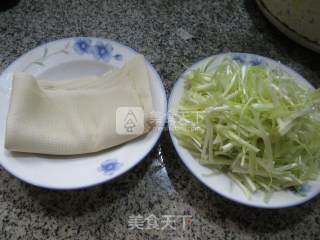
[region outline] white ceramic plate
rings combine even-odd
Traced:
[[[249,200],[244,194],[240,188],[230,180],[230,178],[223,174],[207,176],[213,172],[206,167],[199,164],[199,162],[184,148],[179,145],[178,141],[174,136],[172,132],[174,121],[168,121],[170,133],[174,146],[183,162],[198,179],[208,187],[217,193],[229,199],[239,203],[254,207],[267,208],[279,208],[288,207],[300,204],[316,196],[320,191],[320,181],[313,181],[304,186],[306,196],[301,196],[291,191],[283,191],[274,193],[270,201],[266,204],[263,200],[263,192],[255,193]],[[259,64],[263,64],[271,68],[278,68],[282,69],[294,77],[294,78],[312,88],[313,88],[304,78],[292,70],[278,62],[275,61],[268,58],[252,54],[238,53],[229,53],[225,54],[217,55],[205,59],[196,63],[186,70],[177,81],[171,93],[168,108],[168,114],[169,118],[175,107],[179,102],[184,92],[184,77],[191,71],[204,65],[213,58],[217,59],[212,66],[213,70],[219,63],[219,60],[222,59],[228,55],[232,58],[238,61],[250,63],[255,65]]]
[[[104,74],[109,68],[120,67],[129,59],[137,54],[134,50],[111,40],[92,38],[68,38],[48,43],[34,49],[20,57],[5,70],[0,77],[0,163],[6,170],[18,178],[33,185],[55,189],[73,189],[87,187],[108,181],[126,172],[137,164],[148,154],[159,138],[165,123],[167,102],[164,88],[159,76],[151,64],[147,63],[151,78],[151,89],[155,110],[160,116],[157,120],[157,127],[146,135],[123,145],[99,153],[65,157],[53,157],[33,154],[11,153],[4,148],[5,129],[12,77],[12,73],[24,71],[31,73],[37,77],[41,77],[52,80],[65,79]]]

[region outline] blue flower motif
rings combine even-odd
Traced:
[[[85,38],[78,38],[75,40],[74,49],[75,51],[80,54],[88,53],[90,51],[91,47],[91,39]]]
[[[91,52],[97,59],[101,59],[107,61],[109,61],[112,57],[112,53],[113,49],[112,45],[108,43],[104,43],[100,41],[98,41],[92,48]]]
[[[301,196],[305,196],[309,193],[311,189],[311,185],[307,183],[302,184],[301,186],[297,187],[291,187],[288,189],[292,191],[292,192]]]
[[[305,183],[306,184],[302,184],[300,188],[300,192],[304,193],[304,194],[308,193],[311,189],[311,186],[310,185]]]
[[[116,54],[114,57],[116,60],[121,61],[123,60],[123,55],[119,54]]]
[[[237,54],[233,56],[232,59],[239,62],[239,63],[243,63],[241,64],[245,63],[245,61],[243,57],[244,56],[242,56],[238,54]]]
[[[98,169],[98,171],[99,171],[107,175],[111,175],[123,165],[120,163],[115,159],[110,159],[108,160],[104,160],[106,161],[102,162]]]
[[[262,61],[261,60],[257,58],[253,58],[250,62],[251,65],[254,66],[261,65],[262,63]]]

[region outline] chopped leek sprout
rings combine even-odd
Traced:
[[[273,192],[292,188],[298,191],[303,184],[318,177],[320,166],[320,116],[319,112],[320,90],[314,90],[294,78],[280,69],[271,69],[264,65],[255,65],[245,64],[226,57],[215,67],[211,67],[214,61],[210,61],[206,66],[192,71],[185,76],[185,89],[184,94],[174,112],[174,134],[182,146],[188,150],[203,165],[229,176],[243,191],[249,198],[252,193],[261,190],[265,192],[267,202]]]

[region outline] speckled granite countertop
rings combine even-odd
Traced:
[[[53,191],[36,188],[19,181],[3,170],[0,170],[0,239],[139,239],[308,239],[320,239],[320,201],[319,197],[304,205],[290,209],[278,210],[263,210],[253,209],[238,205],[222,198],[207,189],[185,168],[172,146],[168,132],[164,132],[159,143],[143,162],[130,172],[111,183],[84,190],[70,191]],[[113,39],[127,45],[144,54],[158,70],[168,92],[177,76],[190,64],[207,56],[221,52],[232,51],[255,53],[277,59],[292,67],[316,85],[320,82],[320,56],[295,44],[280,33],[263,17],[252,0],[233,1],[191,0],[137,0],[133,1],[117,0],[110,1],[78,0],[24,0],[12,9],[0,13],[0,70],[5,69],[8,64],[25,52],[43,43],[56,39],[73,36],[95,36]],[[184,230],[179,225],[176,230],[171,229],[129,230],[128,221],[130,216],[139,214],[145,217],[154,214],[157,218],[166,215],[191,215],[193,220]],[[189,40],[183,40],[177,33],[178,28],[182,28],[195,37]]]

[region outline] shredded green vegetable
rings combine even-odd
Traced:
[[[175,110],[174,133],[181,145],[189,150],[192,155],[199,160],[200,164],[226,174],[241,188],[248,197],[253,193],[259,190],[266,192],[266,201],[270,199],[272,192],[294,187],[298,192],[303,184],[318,177],[320,168],[320,116],[319,112],[320,90],[312,90],[304,84],[298,82],[286,73],[278,69],[271,70],[263,65],[254,66],[242,63],[227,57],[217,67],[211,68],[212,61],[202,68],[194,70],[186,76],[185,92],[179,104]]]

